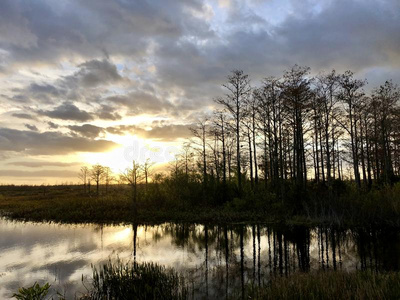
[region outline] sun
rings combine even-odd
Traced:
[[[141,164],[145,163],[148,160],[155,164],[164,164],[174,160],[176,155],[181,151],[180,147],[174,144],[146,139],[136,135],[132,136],[132,135],[121,136],[117,135],[108,135],[107,139],[119,144],[120,146],[108,152],[96,153],[82,153],[81,157],[84,162],[91,165],[100,164],[111,168],[113,172],[120,172],[131,166],[133,160]]]

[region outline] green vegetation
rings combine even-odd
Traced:
[[[400,299],[400,272],[375,273],[370,271],[359,271],[350,273],[341,271],[320,271],[307,273],[296,273],[285,277],[275,276],[267,283],[256,287],[252,284],[248,284],[244,291],[246,297],[250,299],[330,299],[334,300],[349,299]],[[94,267],[93,272],[92,284],[87,293],[79,298],[80,300],[101,299],[131,299],[134,294],[136,299],[189,299],[188,287],[183,277],[173,270],[152,263],[123,263],[119,261],[110,262],[98,268]],[[19,300],[44,300],[51,285],[47,284],[41,286],[36,283],[31,288],[21,288],[18,293],[13,296]],[[241,292],[237,292],[231,298],[236,299],[241,297]]]
[[[251,295],[251,299],[305,299],[309,300],[318,299],[336,300],[347,299],[400,299],[400,273],[396,272],[388,273],[358,272],[350,273],[337,271],[333,272],[299,273],[287,277],[279,277],[275,278],[265,287],[253,289],[249,287],[249,295]]]
[[[100,195],[84,193],[81,186],[0,186],[0,211],[9,218],[38,221],[116,223],[124,222],[153,223],[170,221],[227,223],[232,222],[292,223],[316,225],[329,224],[347,226],[381,226],[400,227],[400,184],[385,186],[367,191],[359,191],[354,184],[346,182],[335,182],[330,190],[316,184],[310,185],[307,193],[302,193],[300,198],[296,193],[296,188],[287,183],[286,187],[287,195],[284,202],[273,192],[261,186],[255,192],[246,192],[248,182],[244,183],[244,195],[241,199],[233,197],[224,203],[215,202],[214,199],[218,199],[219,188],[210,186],[205,195],[202,190],[201,183],[187,183],[168,177],[159,183],[140,184],[137,188],[137,214],[133,214],[131,188],[126,185],[111,185],[105,194],[105,186],[100,186]],[[227,193],[234,193],[234,187],[227,189]]]
[[[366,95],[362,89],[366,81],[356,79],[350,70],[340,75],[335,71],[312,78],[309,68],[295,65],[279,78],[267,77],[259,87],[251,87],[249,76],[238,70],[232,71],[224,85],[225,94],[215,99],[218,109],[191,126],[192,137],[183,144],[182,150],[170,164],[170,172],[156,173],[149,158],[139,153],[147,161],[139,163],[133,155],[127,169],[119,174],[112,174],[111,169],[101,165],[83,166],[78,176],[83,186],[26,187],[0,187],[0,210],[9,217],[31,220],[49,220],[69,222],[161,222],[165,221],[220,222],[244,221],[316,223],[320,224],[400,226],[400,143],[399,134],[400,88],[389,80]]]
[[[78,298],[81,300],[96,300],[115,299],[126,300],[135,298],[136,299],[188,299],[188,291],[183,277],[172,269],[161,266],[151,263],[123,263],[119,260],[112,262],[111,260],[107,263],[98,268],[93,266],[93,276],[91,286],[86,294]],[[19,289],[18,293],[12,296],[19,300],[38,300],[51,299],[48,295],[50,286],[48,283],[41,286],[36,282],[32,287]],[[57,294],[60,299],[65,299],[59,294]]]
[[[45,299],[49,292],[50,287],[49,283],[47,283],[42,286],[37,283],[34,283],[34,285],[30,287],[26,288],[23,287],[18,290],[18,293],[13,294],[13,298],[15,298],[18,300],[41,300]]]
[[[130,263],[124,264],[119,261],[114,263],[110,261],[98,269],[96,268],[93,269],[93,286],[90,292],[81,299],[132,299],[133,294],[136,299],[187,299],[187,289],[183,278],[173,270],[151,263]]]

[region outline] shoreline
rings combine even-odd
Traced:
[[[400,225],[387,222],[385,223],[368,224],[359,222],[349,222],[337,223],[336,220],[328,220],[308,219],[304,216],[294,216],[290,218],[284,219],[268,215],[255,214],[251,212],[242,213],[218,210],[202,212],[196,211],[186,211],[182,212],[172,211],[164,211],[160,213],[156,213],[147,211],[140,213],[138,219],[130,218],[117,218],[113,219],[107,218],[83,218],[79,219],[60,216],[54,217],[50,217],[44,213],[37,213],[33,216],[28,212],[20,212],[9,210],[0,209],[0,218],[12,221],[23,222],[46,223],[73,225],[86,225],[90,224],[97,225],[115,226],[120,225],[158,225],[166,223],[199,224],[230,225],[264,225],[273,227],[278,226],[288,227],[297,226],[312,228],[319,227],[333,227],[341,229],[374,228],[383,229],[381,228],[395,229],[399,229]]]

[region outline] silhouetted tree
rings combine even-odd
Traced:
[[[308,67],[300,67],[296,65],[290,70],[285,72],[283,78],[283,94],[284,106],[288,113],[286,117],[289,121],[292,127],[293,151],[293,160],[294,178],[297,186],[306,186],[307,178],[307,172],[305,146],[304,135],[308,112],[310,111],[310,102],[313,96],[310,86],[310,80],[308,77],[310,70]]]
[[[132,197],[133,211],[136,216],[137,212],[137,189],[138,183],[142,180],[143,176],[143,168],[140,164],[133,160],[132,164],[132,168],[127,168],[124,172],[120,174],[122,180],[128,183],[132,188]]]
[[[86,166],[84,166],[80,168],[80,174],[79,172],[78,177],[83,183],[84,191],[86,194],[87,188],[87,183],[90,171],[88,167]]]
[[[105,167],[99,164],[95,164],[97,165],[93,165],[90,171],[90,176],[96,183],[96,194],[99,195],[99,185],[101,181],[103,181],[105,173]]]
[[[345,105],[345,110],[347,114],[347,124],[345,123],[343,127],[350,135],[350,144],[352,156],[354,175],[357,187],[361,186],[360,176],[359,169],[359,129],[357,125],[356,110],[360,103],[364,94],[361,89],[365,85],[365,81],[356,79],[355,80],[353,72],[347,70],[339,79],[340,87],[339,98]]]
[[[240,142],[241,138],[240,133],[241,133],[240,129],[243,117],[244,117],[245,111],[244,107],[247,99],[251,93],[250,81],[248,75],[244,74],[242,70],[234,70],[228,77],[228,82],[223,85],[229,92],[222,98],[217,98],[216,102],[224,106],[231,115],[233,119],[233,128],[236,135],[236,157],[237,169],[238,187],[239,195],[243,194],[242,193],[241,154],[240,156],[241,149]]]

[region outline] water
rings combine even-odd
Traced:
[[[8,299],[20,286],[29,286],[36,282],[50,282],[53,288],[73,299],[86,291],[85,286],[90,286],[91,264],[97,265],[108,261],[109,257],[141,262],[150,261],[174,268],[185,275],[196,298],[222,298],[227,295],[240,295],[246,283],[257,285],[265,283],[271,276],[290,274],[294,272],[318,269],[356,270],[360,269],[387,270],[398,270],[400,265],[400,236],[397,231],[360,229],[356,230],[337,230],[333,228],[312,228],[298,227],[286,228],[261,225],[235,225],[219,226],[188,224],[166,224],[151,226],[104,226],[91,224],[85,225],[64,225],[44,223],[26,223],[0,219],[0,299]]]

